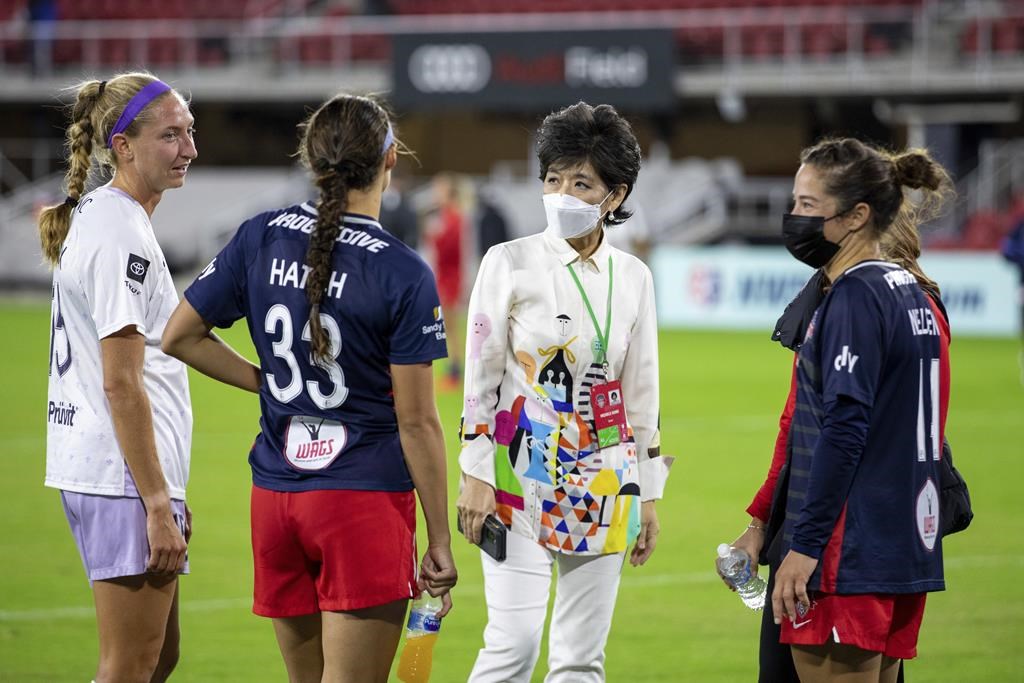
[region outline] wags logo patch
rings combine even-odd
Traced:
[[[130,252],[126,268],[126,277],[141,284],[144,283],[150,265],[150,261]]]
[[[292,416],[286,431],[284,455],[294,468],[307,471],[324,469],[337,458],[347,443],[347,428],[339,422],[318,417],[308,416]]]

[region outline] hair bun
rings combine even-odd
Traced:
[[[938,165],[925,150],[917,149],[911,149],[893,157],[895,181],[898,185],[908,187],[912,189],[925,188],[929,190],[937,190],[943,182],[944,174]]]

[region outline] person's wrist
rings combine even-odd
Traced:
[[[171,500],[168,492],[166,490],[153,494],[142,496],[143,502],[147,515],[160,514],[169,514],[171,511]]]
[[[765,528],[764,524],[755,522],[750,522],[747,527],[748,530],[755,530],[763,533],[765,532]]]
[[[467,486],[468,485],[475,487],[485,487],[493,491],[495,487],[488,482],[470,474],[465,474]]]
[[[428,547],[441,547],[448,548],[451,544],[451,533],[446,531],[435,533],[430,533],[428,530]]]

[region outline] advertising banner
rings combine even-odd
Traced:
[[[783,309],[812,274],[811,269],[793,259],[782,247],[658,247],[651,259],[658,302],[659,324],[665,327],[710,328],[764,330],[767,337]],[[1017,275],[1013,268],[995,252],[935,252],[923,256],[920,262],[924,271],[940,285],[953,334],[1008,336],[1019,333],[1020,313]]]
[[[397,107],[442,108],[462,106],[487,109],[534,111],[561,107],[583,100],[593,103],[608,103],[620,108],[650,111],[672,107],[675,101],[673,85],[674,51],[671,31],[666,29],[642,30],[497,32],[446,34],[396,34],[392,62],[392,101]]]

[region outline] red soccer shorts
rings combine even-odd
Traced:
[[[899,659],[910,659],[916,656],[916,646],[925,606],[927,593],[903,594],[869,594],[843,595],[815,593],[808,614],[791,621],[784,619],[782,623],[780,642],[795,645],[821,645],[830,640]]]
[[[416,580],[415,497],[413,491],[395,492],[349,490],[317,490],[305,492],[277,492],[253,486],[251,500],[251,518],[255,581],[253,612],[268,617],[291,617],[326,611],[351,611],[414,597]]]

